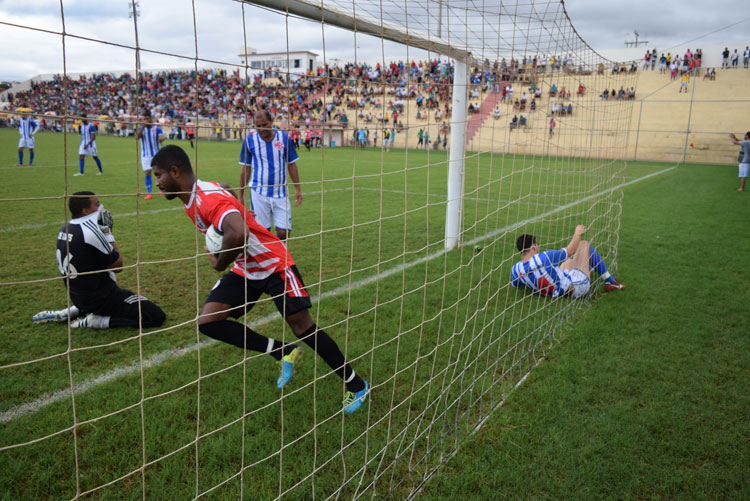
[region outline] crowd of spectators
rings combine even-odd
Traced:
[[[260,108],[270,110],[278,124],[285,122],[291,128],[315,128],[315,124],[335,122],[347,127],[352,119],[379,129],[403,130],[403,119],[407,106],[416,112],[416,119],[440,123],[451,118],[452,92],[454,69],[452,61],[435,58],[427,61],[393,62],[373,65],[365,63],[326,66],[292,78],[272,68],[260,74],[244,77],[239,69],[234,72],[218,69],[140,73],[137,78],[127,73],[119,75],[103,73],[66,80],[58,75],[49,80],[32,82],[30,90],[6,95],[12,107],[26,107],[51,118],[40,120],[43,128],[59,130],[61,125],[52,116],[89,114],[105,122],[104,132],[126,135],[132,134],[133,124],[146,110],[168,130],[171,137],[182,137],[187,123],[199,123],[200,128],[209,127],[214,138],[242,138],[243,128]],[[468,113],[480,113],[481,99],[488,94],[500,94],[500,103],[506,103],[516,112],[534,112],[542,99],[541,74],[591,74],[580,66],[576,67],[572,55],[543,55],[498,61],[475,61],[470,69]],[[551,115],[572,114],[571,91],[553,83],[549,91]],[[612,91],[612,98],[633,99],[634,91],[621,90],[619,94]],[[586,88],[579,84],[577,95],[582,96]],[[621,71],[616,64],[613,71]],[[494,118],[499,118],[498,107]]]
[[[9,93],[8,98],[11,104],[18,103],[35,111],[58,115],[80,115],[84,114],[105,115],[113,118],[139,116],[142,109],[148,109],[154,117],[180,121],[196,118],[217,119],[240,118],[260,107],[265,107],[276,113],[302,116],[322,106],[322,101],[309,99],[323,87],[323,79],[315,77],[304,77],[288,82],[263,82],[260,76],[252,77],[248,83],[238,72],[232,73],[219,70],[177,71],[154,73],[142,72],[137,80],[127,73],[117,76],[105,73],[64,81],[58,74],[50,80],[31,83],[31,89],[17,94]]]

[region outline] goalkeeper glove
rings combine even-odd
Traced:
[[[99,213],[97,223],[100,229],[110,243],[115,241],[114,237],[112,234],[113,222],[113,218],[110,212],[102,207]]]

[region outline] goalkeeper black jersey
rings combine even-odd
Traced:
[[[118,260],[119,254],[107,240],[99,228],[96,220],[98,213],[94,214],[74,219],[61,228],[57,238],[56,258],[60,273],[65,277],[65,285],[69,287],[71,299],[76,306],[83,312],[90,312],[106,302],[110,294],[117,288],[113,272],[105,269]]]

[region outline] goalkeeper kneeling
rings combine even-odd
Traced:
[[[160,326],[166,318],[165,313],[155,304],[144,297],[117,286],[115,274],[122,270],[123,260],[112,234],[113,220],[111,215],[100,203],[94,192],[82,191],[73,194],[68,202],[72,218],[58,232],[56,255],[58,268],[68,289],[73,306],[60,310],[48,310],[40,312],[32,317],[33,323],[65,322],[71,319],[70,326],[74,328],[86,327],[100,329],[115,327],[138,327],[147,328]]]
[[[515,288],[523,285],[544,296],[558,297],[565,296],[580,298],[589,292],[591,285],[590,276],[592,269],[604,279],[606,291],[622,290],[626,287],[613,278],[593,245],[581,239],[581,235],[587,230],[586,226],[578,225],[569,244],[563,249],[540,252],[535,236],[528,234],[521,235],[517,240],[517,247],[522,256],[522,260],[514,264],[512,270],[511,283]]]

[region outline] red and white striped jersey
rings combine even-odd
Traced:
[[[236,198],[217,183],[197,180],[193,188],[193,192],[189,201],[185,206],[186,212],[201,233],[205,234],[208,228],[212,224],[221,231],[224,217],[233,212],[239,213],[245,220],[248,230],[246,250],[245,254],[238,257],[232,268],[232,272],[252,280],[263,280],[275,272],[281,272],[295,264],[286,246],[280,239],[258,223],[252,215]]]

